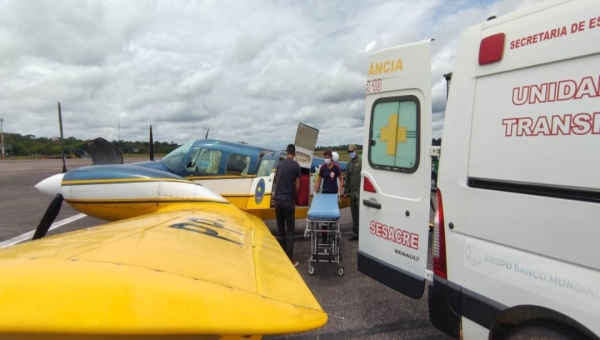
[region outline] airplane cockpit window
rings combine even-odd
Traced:
[[[189,159],[186,162],[185,168],[187,173],[194,174],[217,174],[219,170],[219,166],[222,154],[220,150],[215,150],[202,147],[198,146],[191,151]]]
[[[273,170],[276,163],[276,159],[267,159],[261,161],[259,167],[257,171],[257,176],[269,176],[272,171]]]
[[[162,160],[165,165],[172,170],[177,171],[183,159],[191,147],[192,147],[193,143],[189,143],[181,146],[171,152],[165,156]]]
[[[231,153],[228,158],[227,162],[226,173],[232,175],[245,175],[248,173],[248,169],[250,164],[250,157],[245,155],[235,153]]]

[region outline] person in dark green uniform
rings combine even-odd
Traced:
[[[353,222],[353,234],[349,237],[349,241],[358,240],[359,236],[358,230],[359,224],[359,207],[360,189],[361,179],[362,159],[356,151],[356,146],[352,143],[347,150],[351,159],[347,163],[345,172],[344,189],[344,198],[348,195],[350,196],[350,205]]]

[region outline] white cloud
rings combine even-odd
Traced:
[[[491,14],[500,15],[540,1],[536,0],[460,1],[449,2],[440,0],[409,1],[381,0],[372,2],[345,0],[291,2],[280,0],[175,2],[159,0],[115,0],[83,1],[37,0],[5,0],[0,3],[0,113],[4,120],[4,131],[50,137],[58,135],[56,103],[62,103],[65,135],[83,139],[101,136],[110,139],[143,140],[148,139],[148,125],[153,124],[155,140],[183,142],[203,137],[209,127],[211,137],[254,144],[283,146],[293,139],[299,121],[320,129],[318,144],[363,143],[367,54],[378,49],[435,37],[432,53],[433,136],[441,136],[445,108],[446,86],[442,76],[453,69],[456,48],[461,32],[468,26],[482,22]]]

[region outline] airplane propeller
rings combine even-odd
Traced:
[[[33,236],[32,241],[43,237],[46,235],[57,216],[61,208],[63,200],[64,200],[62,194],[58,194],[51,202],[37,227]]]
[[[47,209],[36,229],[34,234],[32,240],[35,240],[43,237],[46,235],[61,209],[62,203],[64,199],[62,194],[58,193],[54,199],[52,200]],[[65,156],[65,150],[63,130],[62,119],[62,115],[60,102],[58,102],[58,113],[60,132],[61,143],[62,157],[63,166],[62,171],[63,174],[67,172]],[[58,184],[60,189],[60,180],[62,180],[62,175],[54,175],[60,177]],[[47,183],[51,183],[49,180]]]
[[[67,172],[66,166],[65,155],[65,149],[63,133],[62,117],[61,110],[60,102],[58,102],[58,108],[59,122],[60,132],[61,144],[62,156],[63,166],[62,173],[63,173]]]
[[[209,131],[209,130],[208,128],[205,136],[205,139],[207,139]]]
[[[152,129],[152,125],[150,125],[149,135],[149,139],[150,145],[149,144],[150,161],[154,161],[154,146]]]

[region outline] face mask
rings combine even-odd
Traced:
[[[326,157],[325,162],[325,164],[328,165],[331,163],[331,159],[327,159]]]
[[[354,152],[350,152],[352,153],[349,153],[350,158],[354,159],[356,155],[356,153]]]

